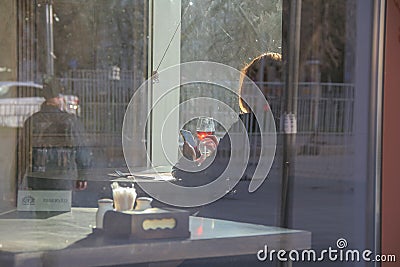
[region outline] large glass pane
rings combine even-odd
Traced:
[[[42,2],[20,1],[24,8],[19,9],[19,20],[26,23],[19,24],[20,32],[28,36],[19,42],[21,57],[19,64],[21,80],[34,81],[41,85],[43,75],[54,75],[62,87],[63,107],[65,111],[77,116],[82,126],[84,144],[86,152],[84,166],[89,169],[81,178],[89,181],[87,190],[80,192],[73,192],[73,205],[86,206],[97,206],[97,198],[110,196],[109,183],[102,182],[109,180],[108,174],[125,167],[125,161],[123,157],[121,140],[123,119],[126,107],[135,91],[147,76],[147,34],[148,22],[145,2],[135,1],[72,1]],[[50,155],[45,156],[44,162],[37,166],[39,154],[48,153],[26,143],[22,146],[18,146],[18,170],[20,187],[30,187],[25,178],[38,170],[45,173],[51,164]],[[19,101],[28,97],[41,98],[41,90],[28,87],[18,88]],[[27,138],[25,130],[21,130],[20,140],[26,142]],[[40,109],[41,100],[26,116]],[[31,125],[31,130],[35,131],[37,126]],[[72,157],[66,152],[66,158]],[[37,136],[32,136],[32,140],[37,139]]]
[[[320,252],[347,243],[346,249],[371,250],[375,255],[375,185],[376,107],[374,75],[374,27],[379,28],[374,16],[374,0],[156,0],[152,1],[104,0],[36,0],[0,1],[0,184],[0,266],[26,264],[23,260],[53,266],[83,265],[100,266],[158,263],[183,266],[274,266],[280,263],[278,258],[259,260],[256,254],[267,246],[272,249],[313,249],[320,260],[299,260],[294,266],[368,266],[365,260],[333,260]],[[190,238],[159,240],[161,231],[183,226],[148,228],[150,240],[111,238],[95,227],[97,206],[113,208],[107,198],[117,200],[111,189],[116,180],[120,186],[136,187],[137,197],[153,197],[152,206],[164,209],[177,208],[190,218]],[[130,231],[139,225],[111,219],[115,231]]]
[[[220,62],[241,70],[256,57],[265,52],[277,52],[282,54],[282,70],[269,68],[262,74],[257,68],[250,78],[260,87],[268,101],[275,119],[278,136],[277,149],[273,165],[264,184],[254,193],[247,192],[251,177],[244,176],[235,188],[225,197],[201,209],[198,215],[209,217],[305,229],[311,232],[313,237],[312,248],[319,252],[330,247],[336,248],[336,241],[342,238],[346,239],[349,248],[366,249],[374,246],[373,215],[373,193],[374,175],[367,170],[371,160],[366,156],[372,135],[367,134],[367,128],[373,125],[374,114],[369,112],[368,103],[374,91],[369,81],[359,79],[369,74],[372,46],[365,40],[371,41],[372,2],[364,3],[357,1],[305,1],[294,1],[253,1],[249,2],[225,1],[182,2],[181,61],[206,60]],[[218,99],[237,109],[237,97],[212,85],[181,86],[181,102],[205,96]],[[297,121],[297,133],[285,134],[285,117],[286,113],[295,113]],[[366,262],[330,262],[327,258],[323,266],[364,266]],[[181,118],[187,118],[186,114],[205,107],[193,105],[181,110]],[[185,127],[195,133],[195,120],[188,122]],[[296,263],[301,266],[320,266],[321,263]],[[226,133],[223,129],[215,133],[221,137]],[[283,201],[290,203],[285,208]],[[282,195],[288,191],[287,199]],[[270,75],[278,70],[278,75]],[[210,111],[210,116],[218,111]]]

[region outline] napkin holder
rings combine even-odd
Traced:
[[[190,237],[189,226],[189,211],[169,208],[150,208],[143,211],[126,211],[122,212],[116,211],[107,211],[104,216],[103,225],[103,234],[108,237],[131,238],[137,240],[159,239],[168,238],[186,238]]]

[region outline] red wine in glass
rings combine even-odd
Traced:
[[[212,131],[197,131],[197,136],[200,141],[204,139],[205,137],[209,135],[213,135],[215,133]]]
[[[214,120],[210,117],[199,117],[198,120],[196,128],[197,136],[199,141],[203,140],[206,136],[214,134],[215,130]]]

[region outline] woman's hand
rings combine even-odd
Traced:
[[[204,138],[199,142],[198,149],[200,153],[200,157],[195,161],[197,162],[199,166],[209,157],[214,154],[217,149],[217,147],[218,141],[216,137],[211,135]]]
[[[211,139],[215,144],[215,147],[217,147],[219,143],[218,138],[214,135],[210,135],[206,136],[203,140],[207,139]]]
[[[208,157],[216,151],[219,141],[218,143],[218,138],[214,135],[208,135],[201,141],[199,142],[203,143],[203,149],[207,149],[207,153],[205,153],[201,154],[198,148],[198,146],[194,147],[192,147],[189,143],[185,142],[184,141],[183,148],[183,155],[190,160],[195,161],[196,161],[200,164]]]

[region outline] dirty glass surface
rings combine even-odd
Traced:
[[[227,220],[310,231],[312,238],[311,248],[318,253],[330,247],[336,248],[338,239],[345,239],[348,249],[374,249],[374,173],[371,167],[374,163],[369,152],[375,143],[371,130],[375,125],[371,97],[376,90],[366,77],[370,78],[373,24],[373,1],[345,0],[328,1],[250,0],[195,0],[147,1],[66,0],[48,1],[19,0],[15,1],[1,1],[0,32],[0,198],[0,228],[5,220],[29,220],[51,224],[52,215],[17,211],[19,191],[67,189],[71,194],[70,205],[74,208],[96,208],[100,198],[112,198],[111,180],[130,173],[127,164],[144,169],[165,150],[163,146],[153,142],[165,114],[149,111],[157,98],[165,90],[162,72],[174,65],[197,61],[215,62],[240,71],[263,53],[275,53],[280,59],[274,69],[267,68],[267,74],[257,70],[248,78],[257,85],[268,104],[260,107],[271,113],[276,131],[276,148],[271,170],[264,175],[266,179],[254,193],[247,191],[253,177],[242,175],[237,185],[230,187],[225,196],[209,204],[187,209],[192,215]],[[183,140],[179,133],[180,128],[191,131],[196,140],[197,117],[187,121],[187,114],[196,114],[205,108],[201,105],[178,105],[197,98],[217,99],[232,110],[221,116],[241,115],[243,111],[238,104],[241,85],[237,76],[230,92],[213,83],[193,83],[176,86],[173,101],[160,104],[165,111],[177,107],[178,115],[172,119],[175,126],[162,141],[174,156],[168,167],[173,167],[182,157]],[[274,266],[277,262],[258,261],[255,250],[253,255],[197,259],[178,262],[183,266]],[[53,75],[61,88],[58,92],[62,116],[54,115],[54,110],[38,120],[28,119],[41,110],[45,100],[44,75]],[[136,97],[132,104],[135,118],[129,128],[144,135],[129,152],[123,145],[123,130],[125,111],[136,92]],[[254,140],[246,167],[253,170],[259,163],[260,144]],[[363,261],[331,261],[325,258],[323,266],[367,266]],[[229,129],[216,121],[214,134],[220,142]],[[185,81],[184,72],[175,71],[166,79]],[[321,262],[296,262],[295,266],[321,266]],[[136,184],[138,196],[153,196]],[[8,253],[6,243],[0,240],[0,255]],[[260,136],[256,127],[249,127],[248,136]],[[166,207],[164,201],[154,199],[153,206]],[[209,108],[207,115],[211,117],[222,110]],[[26,198],[24,204],[32,204],[32,198]],[[296,124],[289,123],[288,118],[296,118]],[[131,157],[127,161],[123,154],[128,152]],[[92,233],[88,225],[84,235]],[[35,229],[28,225],[22,231]],[[287,130],[288,123],[295,128]],[[86,213],[94,220],[93,213]]]

